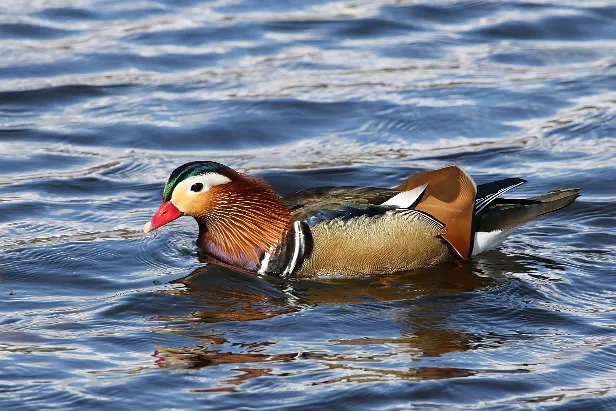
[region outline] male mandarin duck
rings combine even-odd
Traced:
[[[479,185],[460,167],[453,165],[436,170],[416,173],[395,188],[356,187],[322,187],[303,190],[282,198],[262,179],[238,172],[222,164],[209,161],[198,161],[184,164],[173,171],[164,189],[162,204],[152,219],[143,229],[147,233],[184,215],[195,217],[199,227],[197,244],[206,255],[215,261],[260,274],[294,275],[304,277],[332,274],[336,275],[385,274],[431,266],[452,257],[466,259],[497,246],[516,228],[540,216],[568,206],[579,196],[579,189],[556,190],[528,199],[504,199],[499,196],[526,182],[519,178],[510,178]]]

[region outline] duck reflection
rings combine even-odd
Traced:
[[[190,321],[188,327],[173,328],[174,333],[199,339],[200,344],[190,347],[175,348],[157,347],[155,354],[161,367],[199,368],[230,364],[239,365],[233,370],[242,374],[227,380],[223,390],[234,390],[246,380],[271,373],[273,369],[262,365],[305,360],[315,361],[322,367],[335,370],[343,375],[322,382],[389,380],[393,378],[415,380],[452,378],[473,375],[477,370],[447,367],[426,367],[415,363],[423,358],[443,356],[450,353],[497,347],[504,343],[506,338],[495,334],[479,335],[464,330],[464,325],[456,321],[456,313],[481,291],[501,286],[510,281],[512,273],[536,272],[538,265],[558,266],[554,261],[513,257],[497,251],[487,254],[478,260],[448,263],[414,272],[381,277],[286,280],[279,278],[260,278],[212,264],[199,268],[183,279],[185,289],[165,291],[184,294],[198,309],[189,316],[176,318]],[[268,347],[277,345],[272,341],[251,341],[243,344],[231,343],[226,336],[229,332],[222,331],[214,324],[263,320],[317,306],[354,304],[352,303],[375,303],[393,305],[396,309],[388,309],[388,314],[400,327],[400,336],[392,338],[366,338],[332,339],[327,343],[342,348],[325,353],[315,350],[277,354],[266,354]],[[400,364],[406,364],[405,369],[400,369]]]

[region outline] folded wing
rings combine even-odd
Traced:
[[[403,183],[393,189],[407,191],[427,184],[422,197],[414,208],[432,216],[443,223],[447,232],[443,236],[463,259],[468,257],[472,249],[472,228],[477,188],[471,177],[458,166],[452,165],[437,170],[415,173]]]

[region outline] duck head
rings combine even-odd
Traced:
[[[291,212],[281,199],[266,182],[261,179],[242,174],[222,164],[209,161],[198,161],[185,164],[174,170],[170,176],[163,193],[163,202],[150,222],[144,226],[145,234],[182,216],[191,216],[198,222],[199,228],[198,246],[208,254],[229,264],[250,268],[258,264],[261,256],[281,242],[284,236],[291,226]]]

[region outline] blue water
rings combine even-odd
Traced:
[[[304,1],[193,1],[3,0],[0,11],[0,409],[354,409],[616,409],[616,56],[616,5],[609,1]],[[201,263],[194,242],[197,230],[193,221],[179,221],[151,237],[140,231],[158,207],[166,177],[177,165],[194,160],[214,160],[267,179],[281,194],[319,185],[393,186],[413,172],[457,163],[480,183],[514,175],[530,181],[515,192],[521,197],[556,188],[583,187],[583,196],[567,209],[523,227],[498,249],[475,259],[389,277],[301,280],[254,277]]]

